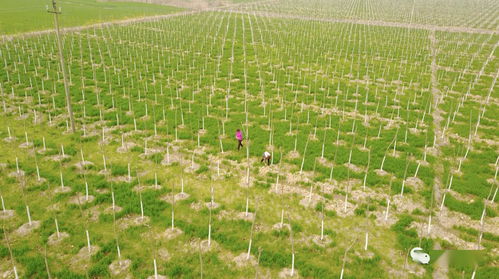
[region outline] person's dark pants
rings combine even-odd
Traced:
[[[261,162],[267,161],[267,163],[270,167],[270,163],[271,157],[265,158],[265,157],[261,159]]]
[[[239,151],[242,146],[243,148],[242,141],[242,140],[238,140],[238,149]]]

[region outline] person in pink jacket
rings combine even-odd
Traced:
[[[239,151],[241,147],[243,147],[242,143],[243,139],[243,135],[240,129],[237,129],[235,136],[238,142],[238,149]]]

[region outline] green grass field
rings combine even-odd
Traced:
[[[54,33],[0,41],[0,234],[0,274],[13,279],[14,266],[22,278],[65,278],[147,278],[157,272],[170,278],[298,278],[349,278],[430,278],[442,267],[416,264],[407,256],[410,249],[418,245],[437,258],[441,249],[478,249],[483,252],[477,266],[462,263],[448,268],[449,279],[458,277],[495,278],[499,236],[497,232],[499,208],[497,198],[499,104],[497,90],[497,49],[499,36],[491,31],[462,30],[438,31],[425,26],[414,28],[322,20],[339,3],[322,1],[282,0],[207,11],[160,20],[64,33],[63,47],[70,75],[70,88],[77,132],[70,132],[64,88]],[[351,18],[386,19],[409,23],[412,1],[379,0],[366,3],[358,0],[345,7],[345,14]],[[453,23],[426,11],[418,10],[418,23]],[[389,7],[401,6],[402,13],[371,9],[374,2]],[[270,167],[259,162],[265,149],[274,155]],[[237,151],[236,128],[244,131],[244,148]],[[278,12],[276,3],[283,4],[281,15],[260,14],[261,10]],[[469,26],[489,26],[471,19]]]
[[[114,20],[164,14],[173,13],[183,10],[180,8],[160,5],[130,2],[105,2],[94,0],[60,0],[57,5],[62,8],[62,14],[60,18],[60,27],[66,27],[79,26]],[[51,29],[54,29],[54,22],[53,15],[46,12],[46,4],[51,8],[51,0],[21,0],[17,1],[7,0],[2,0],[0,7],[0,35],[5,34],[13,34],[23,32]]]

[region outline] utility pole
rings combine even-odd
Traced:
[[[61,14],[61,10],[57,8],[56,0],[52,0],[52,11],[47,8],[47,12],[54,14],[54,18],[56,33],[57,42],[58,46],[60,62],[63,75],[64,86],[66,98],[68,112],[70,120],[71,128],[73,133],[76,131],[71,100],[71,97],[69,89],[69,85],[66,70],[65,60],[64,59],[62,45],[60,37],[59,22],[58,16]]]

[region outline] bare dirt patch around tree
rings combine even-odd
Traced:
[[[82,204],[91,203],[94,201],[95,197],[92,195],[85,195],[78,193],[77,194],[77,195],[71,198],[70,197],[69,203],[72,204]]]
[[[69,234],[65,232],[60,232],[59,235],[57,233],[53,233],[53,234],[49,236],[48,240],[48,244],[51,245],[55,245],[60,243],[65,239],[69,237]]]
[[[15,232],[15,234],[21,236],[25,236],[31,233],[40,227],[41,223],[40,221],[35,221],[35,220],[30,223],[26,223],[20,226]]]
[[[166,238],[164,239],[170,240],[175,238],[183,234],[183,231],[180,229],[175,227],[173,228],[169,227],[171,228],[166,229],[164,233],[161,234],[161,237]]]
[[[1,211],[0,212],[0,219],[2,219],[3,220],[12,218],[15,214],[15,211],[13,210],[3,210]]]
[[[233,261],[236,265],[239,268],[247,266],[255,266],[257,265],[257,261],[255,257],[251,254],[250,253],[249,258],[247,253],[242,253],[237,256],[233,258]]]
[[[121,260],[117,260],[112,262],[109,266],[109,270],[112,276],[118,276],[121,275],[122,276],[127,274],[131,265],[131,260],[127,259],[123,259]]]
[[[302,278],[299,275],[297,270],[293,270],[289,268],[283,268],[279,273],[279,278]]]
[[[92,245],[90,246],[90,250],[88,246],[86,246],[82,247],[76,255],[71,259],[70,264],[70,268],[71,266],[73,270],[84,271],[82,270],[87,270],[90,264],[90,258],[97,253],[100,249],[100,247]]]
[[[147,225],[151,219],[147,216],[143,216],[133,215],[128,215],[126,216],[121,218],[117,220],[117,224],[120,229],[124,230],[132,226],[138,226]]]

